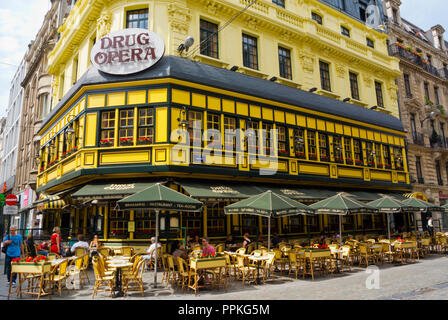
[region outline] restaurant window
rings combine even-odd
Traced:
[[[382,89],[382,84],[380,82],[376,81],[375,82],[375,87],[377,103],[378,107],[380,107],[384,108],[383,94]]]
[[[219,58],[218,43],[218,25],[201,19],[200,22],[200,43],[201,51],[200,49],[201,54],[212,57],[217,59]]]
[[[339,232],[339,216],[337,215],[328,215],[328,225],[329,231],[334,232]]]
[[[153,143],[154,134],[153,121],[153,108],[138,108],[138,136],[137,145],[149,145]]]
[[[366,38],[366,44],[368,47],[375,48],[374,41],[372,39],[368,38]]]
[[[201,146],[202,142],[202,138],[203,118],[203,113],[199,111],[194,111],[190,110],[189,112],[188,110],[188,131],[191,142],[196,140]],[[199,131],[200,129],[200,134],[196,134],[199,136],[194,136],[194,130]]]
[[[263,148],[266,155],[267,155],[270,153],[270,149],[274,146],[271,145],[271,134],[273,129],[273,125],[269,123],[263,123],[262,125],[262,129],[264,130],[263,144]]]
[[[351,165],[355,164],[353,158],[352,153],[351,138],[345,137],[344,138],[344,146],[345,158],[346,164]]]
[[[283,221],[280,219],[270,219],[271,232],[271,235],[277,232],[278,228],[278,225],[279,221]],[[262,233],[263,235],[267,235],[268,233],[268,221],[269,219],[262,219]],[[267,237],[265,237],[264,241],[267,242]],[[272,237],[271,239],[271,247],[272,245]]]
[[[258,57],[257,38],[244,34],[243,35],[243,62],[244,66],[250,68],[258,70]]]
[[[359,94],[358,79],[358,75],[352,72],[349,72],[350,84],[351,94],[352,98],[356,100],[360,100]]]
[[[254,238],[257,233],[257,229],[259,224],[259,220],[258,222],[259,217],[258,216],[248,215],[241,215],[241,235],[243,235],[247,232],[250,236],[250,237]]]
[[[319,220],[319,216],[317,215],[313,216],[308,216],[304,217],[306,220],[306,224],[308,231],[306,231],[311,233],[314,232],[319,232],[320,230]]]
[[[120,211],[122,210],[115,210],[116,206],[116,202],[110,202],[109,213],[109,239],[125,239],[129,238],[128,227],[128,222],[130,218],[130,211],[128,210]]]
[[[127,11],[126,16],[126,28],[137,28],[148,29],[148,9],[139,9],[141,10],[137,10]]]
[[[406,96],[409,98],[411,98],[412,97],[412,93],[410,83],[410,78],[409,74],[404,74],[404,80]]]
[[[308,130],[307,133],[307,139],[308,147],[309,159],[312,160],[317,160],[317,153],[316,136],[316,132]]]
[[[376,164],[378,168],[383,168],[382,154],[381,145],[376,143],[375,146],[375,150]]]
[[[108,111],[102,112],[101,117],[101,134],[100,145],[108,147],[109,146],[113,146],[114,142],[115,119],[115,110],[113,111]]]
[[[218,114],[208,113],[207,116],[207,130],[216,130],[220,132],[221,132],[220,119],[220,115]],[[213,136],[211,134],[208,138],[208,139],[212,139],[208,141],[211,142],[213,141]]]
[[[369,214],[364,214],[360,216],[362,216],[362,220],[363,224],[362,226],[364,230],[369,230],[373,228],[373,223],[372,225],[373,219],[373,215]]]
[[[326,134],[320,133],[318,134],[319,138],[319,147],[320,161],[330,161],[328,146],[328,137]]]
[[[226,235],[226,217],[224,211],[224,206],[227,205],[223,202],[219,202],[207,208],[207,230],[208,236],[214,237],[217,236],[222,236]]]
[[[395,169],[400,171],[404,169],[403,166],[403,162],[402,149],[397,147],[394,147],[393,150],[394,155],[394,159]]]
[[[354,223],[354,216],[352,215],[349,215],[341,217],[342,219],[342,226],[344,231],[353,231],[354,229],[355,224]]]
[[[350,30],[347,28],[343,26],[341,26],[341,34],[347,37],[350,37]]]
[[[367,162],[368,166],[375,166],[375,155],[374,146],[372,142],[366,142],[366,150]]]
[[[322,61],[319,62],[320,66],[320,70],[321,84],[322,89],[327,91],[331,91],[330,74],[329,68],[329,64]]]
[[[323,21],[322,16],[321,16],[318,14],[314,12],[312,12],[312,20],[316,21],[318,24],[322,25],[323,23]]]
[[[306,159],[305,146],[305,130],[303,129],[294,129],[294,149],[296,157],[302,159]]]
[[[304,216],[302,215],[298,215],[296,216],[291,216],[287,218],[287,222],[286,229],[284,233],[304,233],[305,231],[305,227]],[[271,219],[271,222],[277,220],[279,219]],[[262,219],[265,220],[267,219]]]
[[[120,117],[119,118],[119,146],[129,146],[133,145],[134,115],[134,109],[123,109],[119,110],[119,112]]]
[[[374,214],[373,216],[374,226],[375,224],[375,229],[381,229],[385,227],[384,216],[384,214]]]
[[[150,239],[155,233],[155,224],[156,226],[155,214],[150,210],[136,210],[134,214],[135,226],[134,239]]]
[[[203,232],[202,228],[203,220],[202,213],[200,212],[186,212],[182,213],[182,227],[186,228],[186,230],[187,234],[193,236],[197,235],[201,236]]]
[[[278,48],[279,62],[280,77],[284,78],[292,80],[292,76],[291,57],[290,50],[280,47]]]
[[[356,139],[353,139],[354,156],[355,164],[361,166],[363,166],[363,160],[362,145],[361,141]]]
[[[228,130],[234,132],[236,129],[236,119],[232,117],[224,116],[224,128],[225,144],[225,148],[229,150],[234,150],[235,148],[235,144],[236,138],[235,136],[230,134],[226,134],[227,129]]]
[[[333,139],[333,146],[334,158],[335,162],[340,163],[344,163],[343,155],[343,151],[342,138],[341,136],[334,136]]]
[[[287,139],[286,128],[281,126],[277,126],[278,132],[278,151],[279,155],[283,155],[284,156],[289,154],[287,147]]]
[[[247,129],[252,129],[255,136],[250,138],[247,138],[248,143],[248,147],[255,149],[258,147],[258,142],[259,126],[259,122],[255,121],[248,121],[247,124]]]
[[[385,145],[383,145],[383,149],[384,163],[385,169],[391,169],[391,159],[390,150],[389,146]]]

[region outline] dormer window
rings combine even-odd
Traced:
[[[341,26],[341,34],[350,38],[350,30],[347,28],[343,26]]]
[[[368,38],[366,38],[366,45],[369,47],[373,48],[375,47],[374,45],[374,41],[372,39]]]
[[[321,25],[323,24],[322,21],[322,16],[321,16],[318,14],[314,12],[312,12],[312,19],[317,22],[317,23]]]

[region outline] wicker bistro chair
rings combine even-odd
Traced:
[[[302,262],[303,261],[302,259],[298,259],[297,254],[295,251],[291,251],[288,253],[289,263],[289,271],[288,275],[289,275],[295,271],[296,279],[298,279],[298,273],[301,272],[303,276],[305,270],[304,266]],[[273,258],[275,259],[275,253]]]
[[[75,250],[74,255],[77,257],[83,257],[84,255],[89,253],[89,250],[87,248],[83,247],[77,247]]]
[[[224,256],[226,260],[226,277],[227,275],[230,279],[232,277],[232,273],[233,271],[233,276],[236,280],[237,276],[237,265],[236,258],[234,258],[234,255],[225,254]]]
[[[126,256],[132,257],[134,254],[134,248],[132,247],[122,247],[120,250],[121,255]]]
[[[62,295],[62,290],[65,285],[66,278],[69,276],[68,269],[69,260],[64,260],[54,267],[52,271],[48,276],[47,280],[50,282],[51,286],[57,288],[58,291],[60,296]]]
[[[135,267],[131,272],[123,273],[122,278],[123,278],[124,296],[127,296],[127,292],[130,291],[129,288],[130,288],[130,284],[135,284],[135,286],[131,286],[131,290],[138,290],[141,291],[143,298],[144,296],[143,275],[145,267],[145,261],[140,259],[137,263]]]
[[[92,297],[93,300],[94,298],[97,293],[101,291],[106,292],[110,292],[110,296],[112,297],[114,284],[115,284],[115,276],[114,274],[106,275],[102,265],[103,264],[99,263],[99,259],[94,259],[92,263],[93,263],[93,267],[95,276],[95,282]],[[108,287],[109,290],[100,290],[101,287],[106,287],[104,286]]]
[[[98,248],[97,251],[100,254],[104,257],[108,257],[113,255],[113,251],[109,248],[105,247],[100,247],[102,248]]]
[[[275,266],[275,253],[271,251],[272,252],[268,252],[267,255],[270,258],[264,262],[261,268],[263,272],[263,278],[262,280],[264,284],[265,282],[265,280],[271,278],[273,269]]]
[[[182,290],[183,294],[184,293],[186,288],[188,288],[188,284],[190,280],[194,275],[190,274],[190,270],[189,266],[185,260],[180,257],[177,257],[176,260],[178,268],[177,273],[178,276],[177,283],[178,286],[181,286]]]
[[[352,250],[351,246],[345,245],[340,249],[342,249],[341,258],[342,261],[342,265],[348,267],[350,271],[351,271],[354,261],[353,257],[351,254]]]
[[[366,245],[361,244],[358,248],[359,250],[359,265],[361,266],[364,260],[366,267],[367,268],[370,263],[375,264],[376,261],[375,256],[371,251],[369,247]]]
[[[246,249],[244,248],[240,248],[236,250],[236,254],[238,255],[242,255],[246,253]]]
[[[239,256],[238,254],[237,258],[238,272],[238,280],[242,280],[242,285],[244,286],[246,280],[255,280],[257,269],[256,267],[252,267],[246,264],[244,256]]]
[[[69,269],[69,277],[74,281],[75,278],[78,277],[79,282],[82,287],[83,283],[82,270],[84,259],[84,257],[78,257],[72,261],[74,262],[72,263],[70,268]]]
[[[431,246],[431,238],[424,238],[420,240],[422,241],[421,242],[422,252],[424,255],[430,254]]]
[[[272,252],[274,252],[275,256],[275,270],[280,270],[281,273],[286,270],[286,265],[289,261],[290,260],[286,257],[284,257],[283,253],[281,250],[277,249],[273,249]],[[277,267],[280,266],[280,269]]]
[[[60,259],[61,257],[61,256],[55,253],[48,253],[47,258],[48,261],[57,260],[55,259]]]
[[[166,280],[166,285],[168,286],[171,280],[171,284],[174,285],[176,281],[176,276],[177,274],[175,266],[174,257],[171,255],[167,254],[166,256],[166,260],[168,269],[168,274]]]
[[[221,253],[224,252],[225,246],[224,244],[218,244],[215,248],[215,250],[217,253]]]

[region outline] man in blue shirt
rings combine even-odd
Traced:
[[[13,259],[23,257],[23,251],[24,253],[23,244],[23,239],[21,235],[17,233],[17,229],[14,227],[10,227],[10,234],[4,237],[2,245],[4,246],[6,245],[8,246],[5,260],[7,277],[8,281],[8,287],[11,280],[12,280],[12,286],[16,286],[16,279],[17,275],[15,273],[12,279],[10,279],[11,275],[11,262]]]

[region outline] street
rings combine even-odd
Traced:
[[[351,272],[331,276],[317,276],[314,282],[310,279],[296,280],[291,277],[281,276],[277,273],[273,279],[260,286],[247,285],[243,288],[241,282],[232,281],[227,292],[222,289],[213,291],[202,289],[196,298],[192,291],[188,291],[184,294],[179,290],[164,287],[156,291],[148,287],[153,278],[153,272],[149,271],[144,274],[145,284],[145,298],[138,292],[132,292],[125,298],[117,298],[117,300],[178,300],[182,299],[195,300],[344,300],[448,300],[448,256],[432,255],[413,264],[403,265],[395,265],[385,264],[379,268],[379,273],[367,273],[365,268],[354,267]],[[89,276],[91,283],[78,290],[63,290],[62,298],[57,295],[43,297],[42,300],[91,300],[94,275],[91,270]],[[0,300],[6,300],[8,295],[6,276],[1,274]],[[95,298],[95,300],[106,300],[110,299],[107,293],[101,292]],[[0,267],[3,269],[4,256],[2,255]],[[22,299],[35,299],[25,295]],[[12,295],[11,300],[17,299],[16,295]],[[366,281],[375,278],[373,282]],[[161,280],[162,274],[158,275]]]

